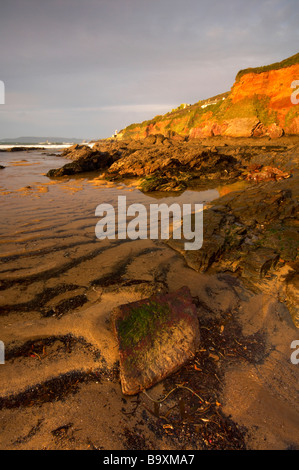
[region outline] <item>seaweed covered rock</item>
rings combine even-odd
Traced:
[[[276,181],[251,185],[243,190],[227,194],[211,204],[204,210],[203,219],[203,244],[200,250],[184,250],[185,239],[177,240],[170,238],[166,243],[184,256],[188,265],[197,271],[205,272],[210,271],[215,272],[229,271],[237,274],[250,283],[257,283],[268,274],[275,271],[279,263],[292,263],[296,261],[298,256],[298,176],[286,180]]]
[[[119,347],[120,361],[120,374],[123,394],[132,395],[150,387],[175,371],[194,356],[200,341],[198,320],[195,306],[188,288],[183,287],[177,291],[167,294],[161,294],[142,300],[117,307],[112,313],[112,323]]]
[[[290,173],[282,171],[280,169],[268,166],[262,167],[262,165],[252,165],[251,167],[249,166],[247,170],[248,170],[247,177],[246,175],[246,180],[251,180],[256,182],[265,181],[279,181],[279,180],[288,178],[291,176]]]
[[[129,154],[127,153],[110,166],[108,173],[112,178],[117,179],[121,177],[139,177],[141,180],[139,188],[143,192],[156,191],[181,191],[191,186],[195,180],[209,181],[210,180],[224,180],[242,178],[242,172],[243,166],[234,156],[221,154],[216,147],[204,147],[200,145],[192,145],[187,142],[181,143],[174,143],[168,148],[164,147],[165,139],[162,146],[152,145],[148,145],[134,151]],[[146,142],[151,138],[157,136],[151,136],[144,140]]]

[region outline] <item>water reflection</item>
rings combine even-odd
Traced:
[[[188,189],[182,192],[166,192],[142,193],[137,187],[139,179],[129,179],[122,182],[105,181],[101,171],[53,179],[48,178],[46,174],[50,169],[60,167],[70,161],[56,154],[47,154],[36,151],[30,152],[0,152],[0,163],[5,166],[5,170],[0,170],[0,194],[2,206],[2,213],[1,235],[6,236],[15,232],[21,227],[31,225],[31,229],[39,231],[42,224],[46,223],[47,227],[53,226],[53,236],[61,224],[74,220],[88,220],[90,225],[96,225],[95,210],[99,204],[107,203],[113,205],[117,212],[118,196],[125,195],[127,200],[127,204],[139,203],[148,208],[155,201],[169,205],[177,202],[182,208],[183,204],[206,204],[229,192],[238,190],[244,187],[249,182],[239,181],[232,184],[224,185],[211,181],[206,184],[201,183],[196,189]]]

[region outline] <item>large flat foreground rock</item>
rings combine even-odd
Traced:
[[[196,308],[192,301],[191,293],[187,287],[183,287],[172,293],[158,295],[132,303],[119,306],[112,313],[112,322],[119,346],[120,362],[120,375],[123,394],[132,395],[150,387],[178,369],[183,364],[194,356],[200,340],[199,329]]]

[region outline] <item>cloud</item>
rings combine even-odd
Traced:
[[[299,37],[296,0],[229,0],[225,2],[217,0],[125,0],[52,0],[48,3],[38,0],[12,0],[2,3],[0,12],[1,74],[0,79],[6,83],[7,103],[0,111],[1,138],[18,135],[25,128],[32,135],[42,127],[44,136],[48,133],[47,126],[51,126],[55,134],[104,137],[111,134],[111,129],[130,124],[130,120],[147,119],[158,113],[162,113],[182,102],[195,102],[229,89],[238,70],[250,66],[263,65],[283,59],[295,53]],[[23,112],[23,123],[19,118]]]

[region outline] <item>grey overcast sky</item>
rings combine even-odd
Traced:
[[[184,102],[193,103],[230,89],[238,69],[269,64],[286,58],[298,52],[299,38],[299,0],[0,0],[0,78],[6,85],[6,104],[0,106],[0,139],[27,135],[76,137],[89,139],[107,137],[133,122],[139,122],[164,113]]]

